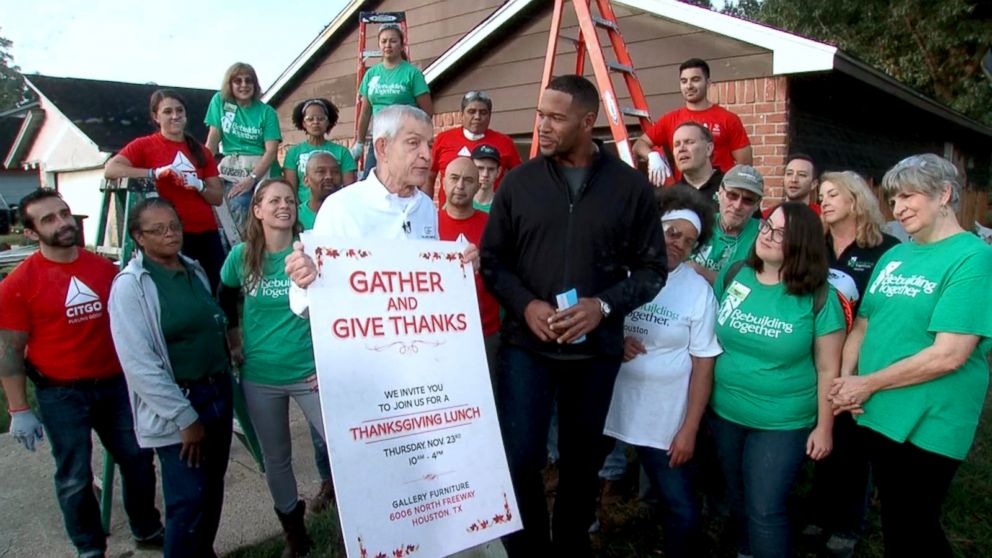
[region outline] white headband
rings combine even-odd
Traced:
[[[686,209],[679,209],[666,212],[661,218],[661,221],[663,222],[679,219],[687,220],[695,226],[697,233],[702,233],[701,221],[698,215],[693,211]]]

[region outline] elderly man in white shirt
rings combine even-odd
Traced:
[[[327,199],[321,206],[312,229],[315,234],[355,238],[410,239],[438,239],[437,212],[431,199],[419,189],[427,180],[430,171],[433,124],[429,116],[418,108],[404,105],[394,105],[379,111],[373,124],[373,141],[378,163],[367,178],[343,189]],[[286,272],[293,282],[290,292],[290,304],[294,312],[301,315],[308,307],[305,288],[315,280],[317,271],[313,260],[303,252],[303,244],[297,241],[292,252],[285,260]],[[478,248],[470,244],[463,253],[463,258],[478,267]]]

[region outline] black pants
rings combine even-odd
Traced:
[[[864,446],[868,451],[874,480],[879,490],[885,558],[901,558],[911,556],[925,556],[929,558],[952,557],[952,552],[940,521],[942,505],[960,461],[922,449],[908,442],[900,443],[867,428],[861,428]]]
[[[182,253],[186,256],[196,261],[203,267],[211,286],[211,293],[216,297],[220,280],[219,275],[226,256],[221,240],[219,232],[215,230],[201,233],[184,233]]]
[[[829,534],[857,539],[862,533],[867,506],[870,469],[867,452],[861,445],[860,429],[849,412],[836,416],[833,431],[833,450],[829,456],[815,463],[814,471],[812,501],[813,523],[824,528]]]

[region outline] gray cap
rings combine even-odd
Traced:
[[[739,164],[730,169],[724,176],[722,182],[723,186],[729,188],[743,189],[754,193],[763,197],[763,176],[752,166]]]

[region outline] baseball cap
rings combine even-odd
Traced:
[[[500,153],[496,148],[488,144],[481,144],[474,148],[471,154],[471,159],[490,159],[495,160],[498,164],[500,161]]]
[[[754,193],[760,196],[764,196],[763,189],[763,177],[756,169],[751,166],[738,164],[731,168],[724,176],[722,181],[722,185],[728,188],[733,188],[746,190]]]

